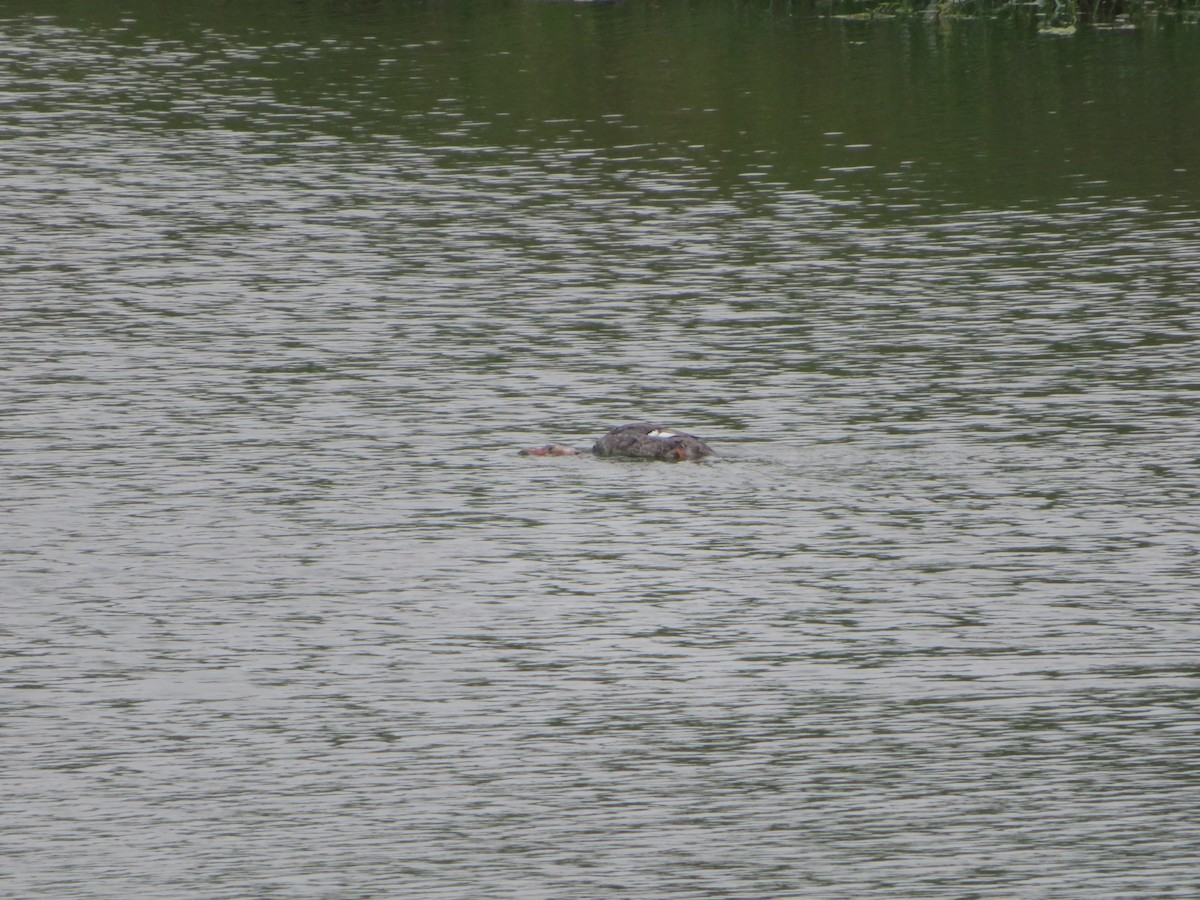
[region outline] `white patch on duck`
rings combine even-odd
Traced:
[[[652,438],[667,439],[677,436],[677,433],[669,431],[659,430],[648,432],[647,436]]]

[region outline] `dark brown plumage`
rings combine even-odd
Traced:
[[[717,454],[701,439],[679,430],[648,423],[635,423],[620,426],[611,430],[597,441],[592,448],[592,453],[604,457],[624,457],[671,461],[680,460],[694,460]],[[537,448],[522,450],[521,455],[548,456],[574,455],[585,452],[562,444],[553,443]]]

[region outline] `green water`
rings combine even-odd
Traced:
[[[795,188],[838,185],[919,190],[931,200],[1030,205],[1087,192],[1195,202],[1200,130],[1200,29],[1167,19],[1151,30],[1082,29],[1071,37],[1041,35],[1013,23],[963,19],[932,24],[910,19],[847,21],[801,5],[771,3],[659,2],[592,5],[572,3],[408,3],[160,5],[87,4],[51,20],[111,35],[111,66],[161,66],[165,80],[153,95],[112,93],[92,98],[113,114],[137,116],[145,126],[272,132],[296,124],[348,140],[397,137],[465,149],[491,145],[614,147],[649,144],[705,166],[719,186],[749,173]],[[53,71],[30,73],[32,84],[14,84],[17,91],[34,90],[42,77],[85,85],[100,73],[67,57]],[[213,108],[180,108],[175,90],[191,87],[212,94]],[[245,42],[246,52],[225,56],[224,38]],[[54,12],[58,4],[38,4],[36,12]]]

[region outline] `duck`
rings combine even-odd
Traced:
[[[614,428],[601,437],[590,450],[574,448],[564,444],[552,443],[540,447],[523,449],[519,455],[532,456],[569,456],[590,453],[603,457],[620,457],[671,461],[694,460],[717,455],[703,440],[681,430],[645,422],[622,425]]]

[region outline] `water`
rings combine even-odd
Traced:
[[[4,897],[1190,897],[1200,889],[1198,732],[1197,359],[1196,33],[1184,26],[1040,39],[999,23],[853,23],[763,4],[302,5],[266,2],[248,9],[12,3],[6,13],[1,245],[3,730]],[[516,449],[553,439],[585,445],[611,425],[644,418],[701,433],[722,455],[699,465],[521,457]]]

